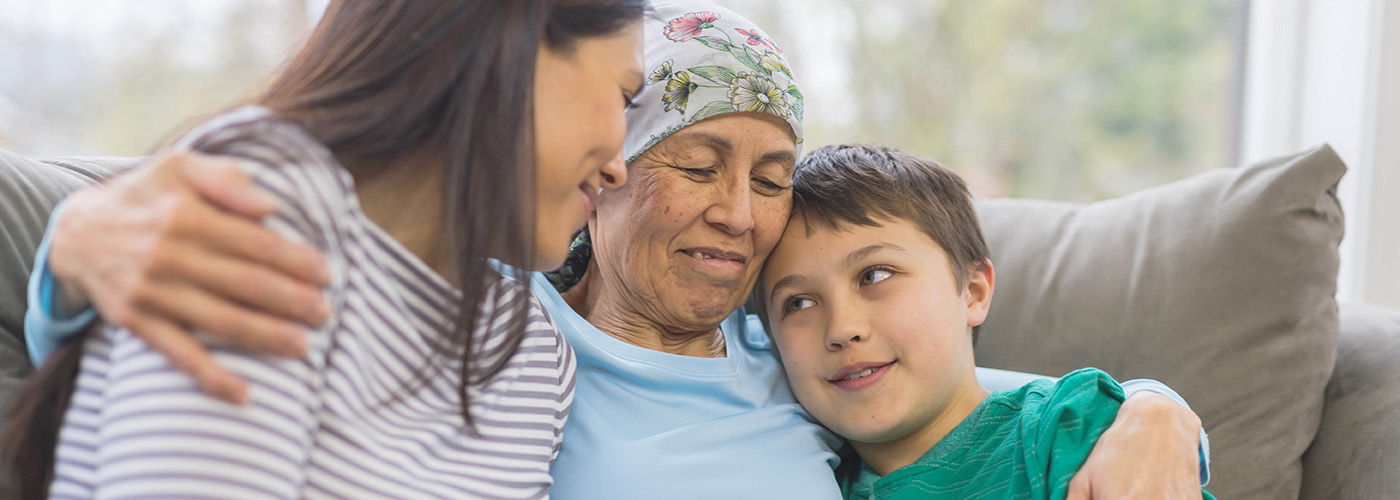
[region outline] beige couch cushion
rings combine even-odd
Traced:
[[[1336,368],[1326,388],[1326,403],[1317,437],[1303,458],[1304,468],[1302,500],[1363,500],[1400,498],[1400,453],[1400,353],[1400,311],[1363,304],[1343,304],[1341,308],[1341,335],[1339,339]]]
[[[1056,375],[1084,366],[1097,366],[1120,379],[1157,378],[1180,392],[1201,417],[1211,437],[1213,478],[1209,490],[1221,499],[1294,499],[1299,495],[1302,457],[1318,429],[1326,384],[1334,366],[1339,317],[1334,296],[1343,219],[1335,191],[1346,167],[1329,147],[1323,146],[1294,155],[1238,168],[1218,170],[1114,200],[1085,204],[1022,200],[979,200],[978,205],[998,277],[990,318],[982,328],[977,349],[978,365]]]
[[[25,377],[32,371],[23,340],[23,317],[26,305],[26,287],[36,249],[42,237],[51,209],[69,192],[96,182],[111,173],[107,166],[80,159],[39,162],[0,149],[0,426],[6,423],[10,403]],[[0,498],[14,498],[18,495],[13,489],[8,474],[0,474]],[[0,470],[9,471],[9,464],[0,459]]]

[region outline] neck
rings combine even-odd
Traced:
[[[864,462],[868,464],[881,476],[887,475],[897,469],[913,464],[931,449],[949,433],[974,412],[977,407],[990,393],[978,384],[974,373],[970,369],[963,382],[955,390],[945,407],[921,427],[899,439],[881,443],[860,443],[852,441],[852,446]]]
[[[717,325],[711,327],[691,330],[668,328],[653,320],[643,313],[648,304],[631,304],[619,294],[610,294],[603,280],[594,279],[601,272],[595,259],[589,266],[580,282],[562,294],[566,302],[579,314],[600,330],[617,339],[639,347],[671,354],[696,357],[726,357],[726,348],[724,338]],[[660,300],[652,296],[651,300]]]
[[[451,260],[448,242],[443,233],[444,205],[440,164],[424,154],[416,154],[399,161],[384,163],[364,163],[346,164],[355,180],[356,193],[363,211],[368,218],[436,272],[450,282],[455,282],[454,265]]]

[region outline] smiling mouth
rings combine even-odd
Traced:
[[[848,367],[841,370],[834,376],[828,379],[829,382],[844,382],[862,379],[880,371],[882,369],[894,364],[894,360],[889,362],[880,364],[872,363],[862,363],[854,367]]]
[[[852,374],[843,378],[838,380],[845,381],[854,380],[866,377],[875,372],[876,368],[870,368],[858,373]]]
[[[742,264],[746,262],[747,258],[739,254],[731,252],[726,252],[709,249],[682,249],[680,252],[697,260],[720,260],[736,262]]]

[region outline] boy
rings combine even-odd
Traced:
[[[798,401],[823,424],[849,440],[860,462],[842,466],[842,488],[847,499],[956,498],[1065,498],[1070,481],[1115,416],[1124,398],[1120,385],[1096,368],[1074,371],[1054,383],[1042,379],[1014,391],[991,394],[976,381],[973,358],[974,330],[986,318],[996,279],[966,185],[954,173],[924,157],[877,146],[827,146],[802,158],[794,173],[794,209],[785,233],[766,264],[758,288],[764,307],[758,312],[774,337]]]

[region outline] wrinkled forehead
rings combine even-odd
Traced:
[[[753,112],[766,113],[782,119],[790,126],[797,141],[798,155],[803,141],[802,120],[805,100],[782,50],[761,28],[733,11],[706,1],[656,2],[653,13],[644,22],[645,68],[648,78],[643,90],[634,98],[635,107],[628,111],[624,155],[628,162],[673,133],[707,118],[734,112]]]

